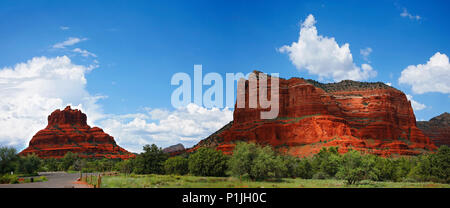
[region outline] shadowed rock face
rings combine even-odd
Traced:
[[[437,146],[445,145],[450,146],[450,113],[445,112],[445,113],[433,118],[428,121],[421,121],[417,122],[417,124],[418,128],[422,130],[424,134],[430,138]]]
[[[235,108],[233,121],[217,132],[186,151],[191,152],[202,146],[214,147],[227,154],[231,154],[236,141],[255,142],[261,144],[269,144],[280,150],[300,157],[313,155],[325,146],[339,146],[340,153],[345,153],[350,149],[354,149],[368,153],[384,156],[409,155],[416,155],[426,151],[435,150],[436,146],[417,128],[414,114],[410,103],[403,92],[379,82],[375,83],[359,82],[346,80],[338,83],[325,84],[314,81],[297,78],[292,78],[288,80],[280,78],[280,97],[279,114],[277,118],[268,120],[260,120],[260,112],[269,110],[260,108],[254,109],[248,108],[248,98],[249,88],[248,81],[246,81],[246,108]],[[270,76],[268,76],[269,83],[267,92],[270,92]]]
[[[67,106],[63,111],[59,110],[56,110],[48,116],[48,124],[46,128],[39,131],[35,134],[29,143],[29,147],[18,154],[23,155],[34,153],[42,158],[61,158],[68,152],[78,153],[80,157],[91,158],[99,158],[103,157],[110,158],[118,158],[127,159],[131,157],[135,157],[136,156],[117,145],[113,137],[103,132],[101,128],[95,127],[91,128],[86,122],[87,116],[79,110],[74,110]]]
[[[169,154],[170,155],[176,155],[176,154],[184,151],[185,149],[184,145],[180,143],[175,145],[174,145],[164,148],[162,151]]]

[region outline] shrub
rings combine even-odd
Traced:
[[[252,143],[238,142],[240,143],[237,143],[234,149],[232,157],[230,159],[229,163],[229,167],[231,174],[232,175],[238,177],[249,176],[251,169],[253,166],[253,161],[258,155],[258,147],[256,144]]]
[[[199,148],[196,152],[189,156],[188,163],[189,172],[194,175],[201,176],[224,176],[227,168],[227,158],[221,151],[217,151],[213,149],[202,147],[204,148]]]
[[[331,147],[327,148],[325,147],[320,150],[320,152],[315,155],[314,156],[312,160],[312,165],[314,172],[321,172],[326,173],[330,177],[334,177],[338,171],[341,164],[341,157],[338,152],[338,148],[336,147]]]
[[[374,156],[375,157],[373,167],[373,172],[376,176],[374,178],[375,180],[382,181],[389,181],[387,180],[393,181],[397,181],[398,179],[397,173],[397,168],[396,164],[400,164],[400,162],[396,162],[396,160],[389,158],[376,157]],[[401,170],[404,171],[403,167]],[[405,170],[408,171],[410,170]]]
[[[326,173],[321,171],[320,171],[316,173],[312,176],[312,179],[327,179],[331,177]]]
[[[246,143],[242,142],[237,144],[235,148],[232,156],[229,163],[230,169],[231,174],[238,177],[248,177],[253,180],[262,180],[270,178],[280,178],[284,176],[288,175],[288,169],[286,166],[285,161],[283,161],[283,157],[276,155],[270,146],[261,147],[253,143]]]
[[[431,163],[432,167],[431,174],[439,180],[436,181],[441,181],[443,182],[450,183],[450,147],[446,146],[447,145],[443,145],[438,149],[437,153],[430,156]]]
[[[280,156],[276,156],[274,152],[271,147],[265,146],[264,148],[260,149],[256,157],[253,161],[253,165],[249,175],[251,179],[258,180],[263,180],[269,178],[281,178],[287,169],[283,162],[282,158]]]
[[[189,166],[188,159],[185,158],[180,156],[176,156],[176,157],[169,158],[169,159],[165,161],[164,166],[165,173],[168,174],[184,175],[188,173],[189,171]]]
[[[313,177],[313,173],[312,166],[310,162],[310,160],[305,158],[306,159],[301,159],[296,167],[295,172],[296,176],[297,176],[303,179],[310,179]]]
[[[115,167],[116,165],[115,169],[122,173],[128,174],[132,173],[133,169],[133,159],[127,159],[129,160],[124,160],[117,163],[116,163]]]
[[[79,158],[77,154],[71,152],[67,152],[63,158],[62,157],[59,169],[62,170],[66,171],[72,168],[73,170],[73,166],[76,160],[80,159]]]
[[[18,177],[16,175],[6,174],[5,175],[1,175],[0,178],[0,184],[14,184],[19,183]]]
[[[283,165],[285,166],[285,172],[282,177],[290,177],[294,178],[298,177],[298,169],[297,171],[299,164],[299,158],[293,156],[287,155],[286,155],[281,156],[281,157],[283,161]]]
[[[363,167],[362,169],[363,158],[359,152],[352,150],[348,152],[343,156],[342,166],[339,169],[338,173],[337,174],[338,177],[347,181],[347,184],[354,184],[364,179],[365,173]]]
[[[41,165],[42,161],[39,157],[34,154],[29,154],[21,158],[20,156],[20,158],[18,163],[17,172],[27,174],[36,174]]]
[[[168,154],[164,153],[161,148],[159,148],[154,144],[150,145],[145,145],[143,148],[144,152],[138,155],[134,162],[135,162],[134,170],[132,170],[136,173],[141,174],[162,174],[164,171],[163,167],[163,163],[168,159]]]

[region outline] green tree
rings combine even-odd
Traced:
[[[432,170],[431,168],[432,176],[433,176],[439,179],[440,182],[450,183],[450,149],[447,145],[443,145],[438,149],[437,153],[431,156],[431,162]]]
[[[80,171],[84,169],[86,166],[87,160],[82,158],[77,158],[74,162],[72,166],[72,169],[76,171]]]
[[[258,149],[259,147],[254,143],[250,143],[241,142],[237,143],[234,149],[232,157],[230,159],[229,164],[229,168],[232,175],[238,177],[250,177],[250,173],[252,168],[254,164],[254,159],[257,158],[259,152]]]
[[[176,156],[176,157],[169,158],[169,159],[165,161],[164,165],[165,173],[168,174],[184,175],[188,173],[189,171],[189,166],[188,159],[185,158],[180,156]]]
[[[415,179],[409,176],[409,173],[411,173],[413,169],[417,164],[419,160],[419,157],[401,157],[397,159],[391,159],[392,162],[395,169],[394,175],[392,179],[394,181],[400,181],[407,178],[411,179]]]
[[[286,169],[285,174],[284,172],[283,177],[291,177],[293,178],[298,177],[299,174],[298,174],[297,170],[299,165],[300,159],[296,157],[289,155],[283,155],[281,157],[283,161],[284,165]]]
[[[421,155],[418,159],[417,165],[414,167],[408,175],[408,177],[419,181],[429,181],[445,183],[450,183],[450,148],[444,145],[442,145],[438,150],[436,154]]]
[[[253,165],[249,175],[251,179],[256,180],[263,180],[269,178],[281,178],[287,171],[287,169],[283,162],[282,158],[279,156],[277,156],[270,146],[266,146],[258,149],[257,157],[253,161]]]
[[[128,160],[123,160],[115,164],[116,170],[117,170],[122,173],[129,174],[133,171],[133,162],[132,160],[134,159],[126,159]]]
[[[96,160],[96,170],[102,172],[111,171],[113,170],[115,165],[113,159],[103,158],[99,160]]]
[[[338,152],[338,147],[328,147],[330,148],[323,147],[317,154],[313,156],[312,162],[312,166],[315,173],[320,173],[318,174],[326,176],[325,175],[329,177],[334,177],[338,171],[340,166],[341,166],[341,157]]]
[[[309,159],[305,158],[299,161],[297,166],[295,170],[297,176],[304,179],[311,179],[313,175],[313,171],[311,163]]]
[[[20,157],[18,164],[17,171],[17,172],[21,173],[30,174],[36,174],[42,163],[42,161],[39,157],[34,154],[28,154],[28,155]]]
[[[396,161],[390,158],[375,157],[375,161],[374,168],[377,171],[373,174],[376,174],[376,180],[383,181],[388,181],[388,180],[392,181],[396,181],[397,179],[396,170],[397,172],[396,164],[400,164],[400,162],[396,162]]]
[[[286,158],[283,159],[283,157],[275,154],[275,153],[270,146],[262,147],[253,143],[249,143],[241,142],[236,145],[232,156],[229,162],[229,166],[231,174],[237,177],[244,178],[248,177],[253,180],[263,180],[269,178],[279,178],[288,175],[292,173],[287,173],[289,168],[293,170],[294,166],[286,167]],[[289,159],[290,161],[293,159]]]
[[[365,176],[364,170],[362,167],[363,158],[361,154],[357,151],[352,150],[343,155],[342,165],[337,173],[338,178],[339,178],[343,179],[347,181],[347,184],[354,184],[364,179],[364,174]]]
[[[362,160],[361,167],[363,171],[364,175],[364,179],[374,180],[378,180],[378,176],[380,175],[380,170],[376,167],[376,163],[378,158],[376,155],[368,154],[364,155],[362,155]]]
[[[431,179],[432,173],[431,155],[419,155],[417,159],[417,163],[411,170],[407,177],[408,178],[418,181],[427,181]]]
[[[80,159],[79,158],[77,154],[71,152],[67,152],[63,158],[61,160],[61,165],[60,169],[64,171],[66,171],[72,168],[76,160]]]
[[[194,175],[201,176],[224,176],[227,168],[227,158],[221,151],[217,151],[213,149],[201,147],[194,153],[189,156],[188,163],[189,172]]]
[[[154,144],[150,145],[145,145],[143,148],[144,152],[140,154],[139,154],[135,160],[136,165],[134,169],[134,172],[142,174],[162,174],[164,171],[163,167],[163,163],[168,159],[168,154],[163,152],[161,148],[159,148]]]
[[[46,170],[49,171],[57,171],[58,169],[58,160],[54,158],[43,159],[43,164]]]
[[[3,174],[8,173],[12,171],[14,171],[18,158],[16,149],[11,147],[0,147],[0,175]]]

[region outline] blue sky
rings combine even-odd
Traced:
[[[412,84],[398,82],[402,72],[410,65],[426,64],[435,53],[450,55],[450,31],[449,14],[450,4],[446,1],[393,1],[389,0],[373,1],[114,1],[13,1],[5,0],[0,2],[0,70],[6,67],[13,68],[19,63],[25,63],[35,57],[53,58],[66,55],[75,66],[96,66],[82,72],[86,81],[79,93],[96,98],[90,111],[98,113],[98,119],[92,122],[108,130],[104,121],[120,115],[127,118],[120,124],[125,125],[136,119],[133,115],[142,115],[157,110],[169,115],[175,112],[170,102],[171,93],[177,87],[169,85],[172,75],[178,72],[193,74],[193,64],[202,64],[204,73],[217,72],[223,75],[230,72],[249,72],[256,69],[267,73],[278,72],[282,78],[299,77],[319,79],[319,75],[297,67],[290,59],[289,54],[280,52],[278,48],[298,41],[301,25],[311,13],[315,19],[318,34],[335,40],[339,46],[348,43],[354,64],[359,67],[366,62],[378,73],[363,80],[386,82],[412,96],[415,101],[423,105],[420,110],[415,110],[417,120],[427,120],[444,112],[449,112],[449,91],[429,90],[419,93],[412,91]],[[143,136],[137,129],[134,134],[142,143],[130,142],[129,148],[133,149],[145,142],[155,142],[164,147],[173,142],[182,141],[188,146],[197,142],[201,137],[210,133],[213,127],[198,134],[190,134],[194,139],[164,141],[156,139],[153,134]],[[0,143],[23,147],[29,138],[21,139],[8,135],[0,135]],[[150,118],[143,116],[144,125],[159,124],[160,118],[151,114]],[[64,42],[70,38],[79,38],[79,43],[55,48],[55,44]],[[82,102],[69,97],[54,106],[69,104],[77,105]],[[371,47],[371,51],[366,58],[359,51]],[[36,123],[36,129],[43,129],[39,125],[41,121]],[[75,52],[76,47],[85,53]],[[444,87],[447,80],[441,77]],[[126,139],[121,142],[128,148]],[[123,138],[128,134],[118,133]],[[322,81],[332,81],[331,77]],[[21,142],[13,142],[14,138]]]

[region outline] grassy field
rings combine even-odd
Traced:
[[[164,175],[155,175],[151,175],[107,176],[102,177],[101,188],[450,188],[450,184],[442,184],[429,182],[423,183],[399,182],[385,182],[363,181],[356,185],[346,185],[343,180],[336,180],[332,179],[326,180],[304,179],[296,179],[286,178],[276,182],[266,181],[248,181],[230,177],[208,177],[186,176]]]

